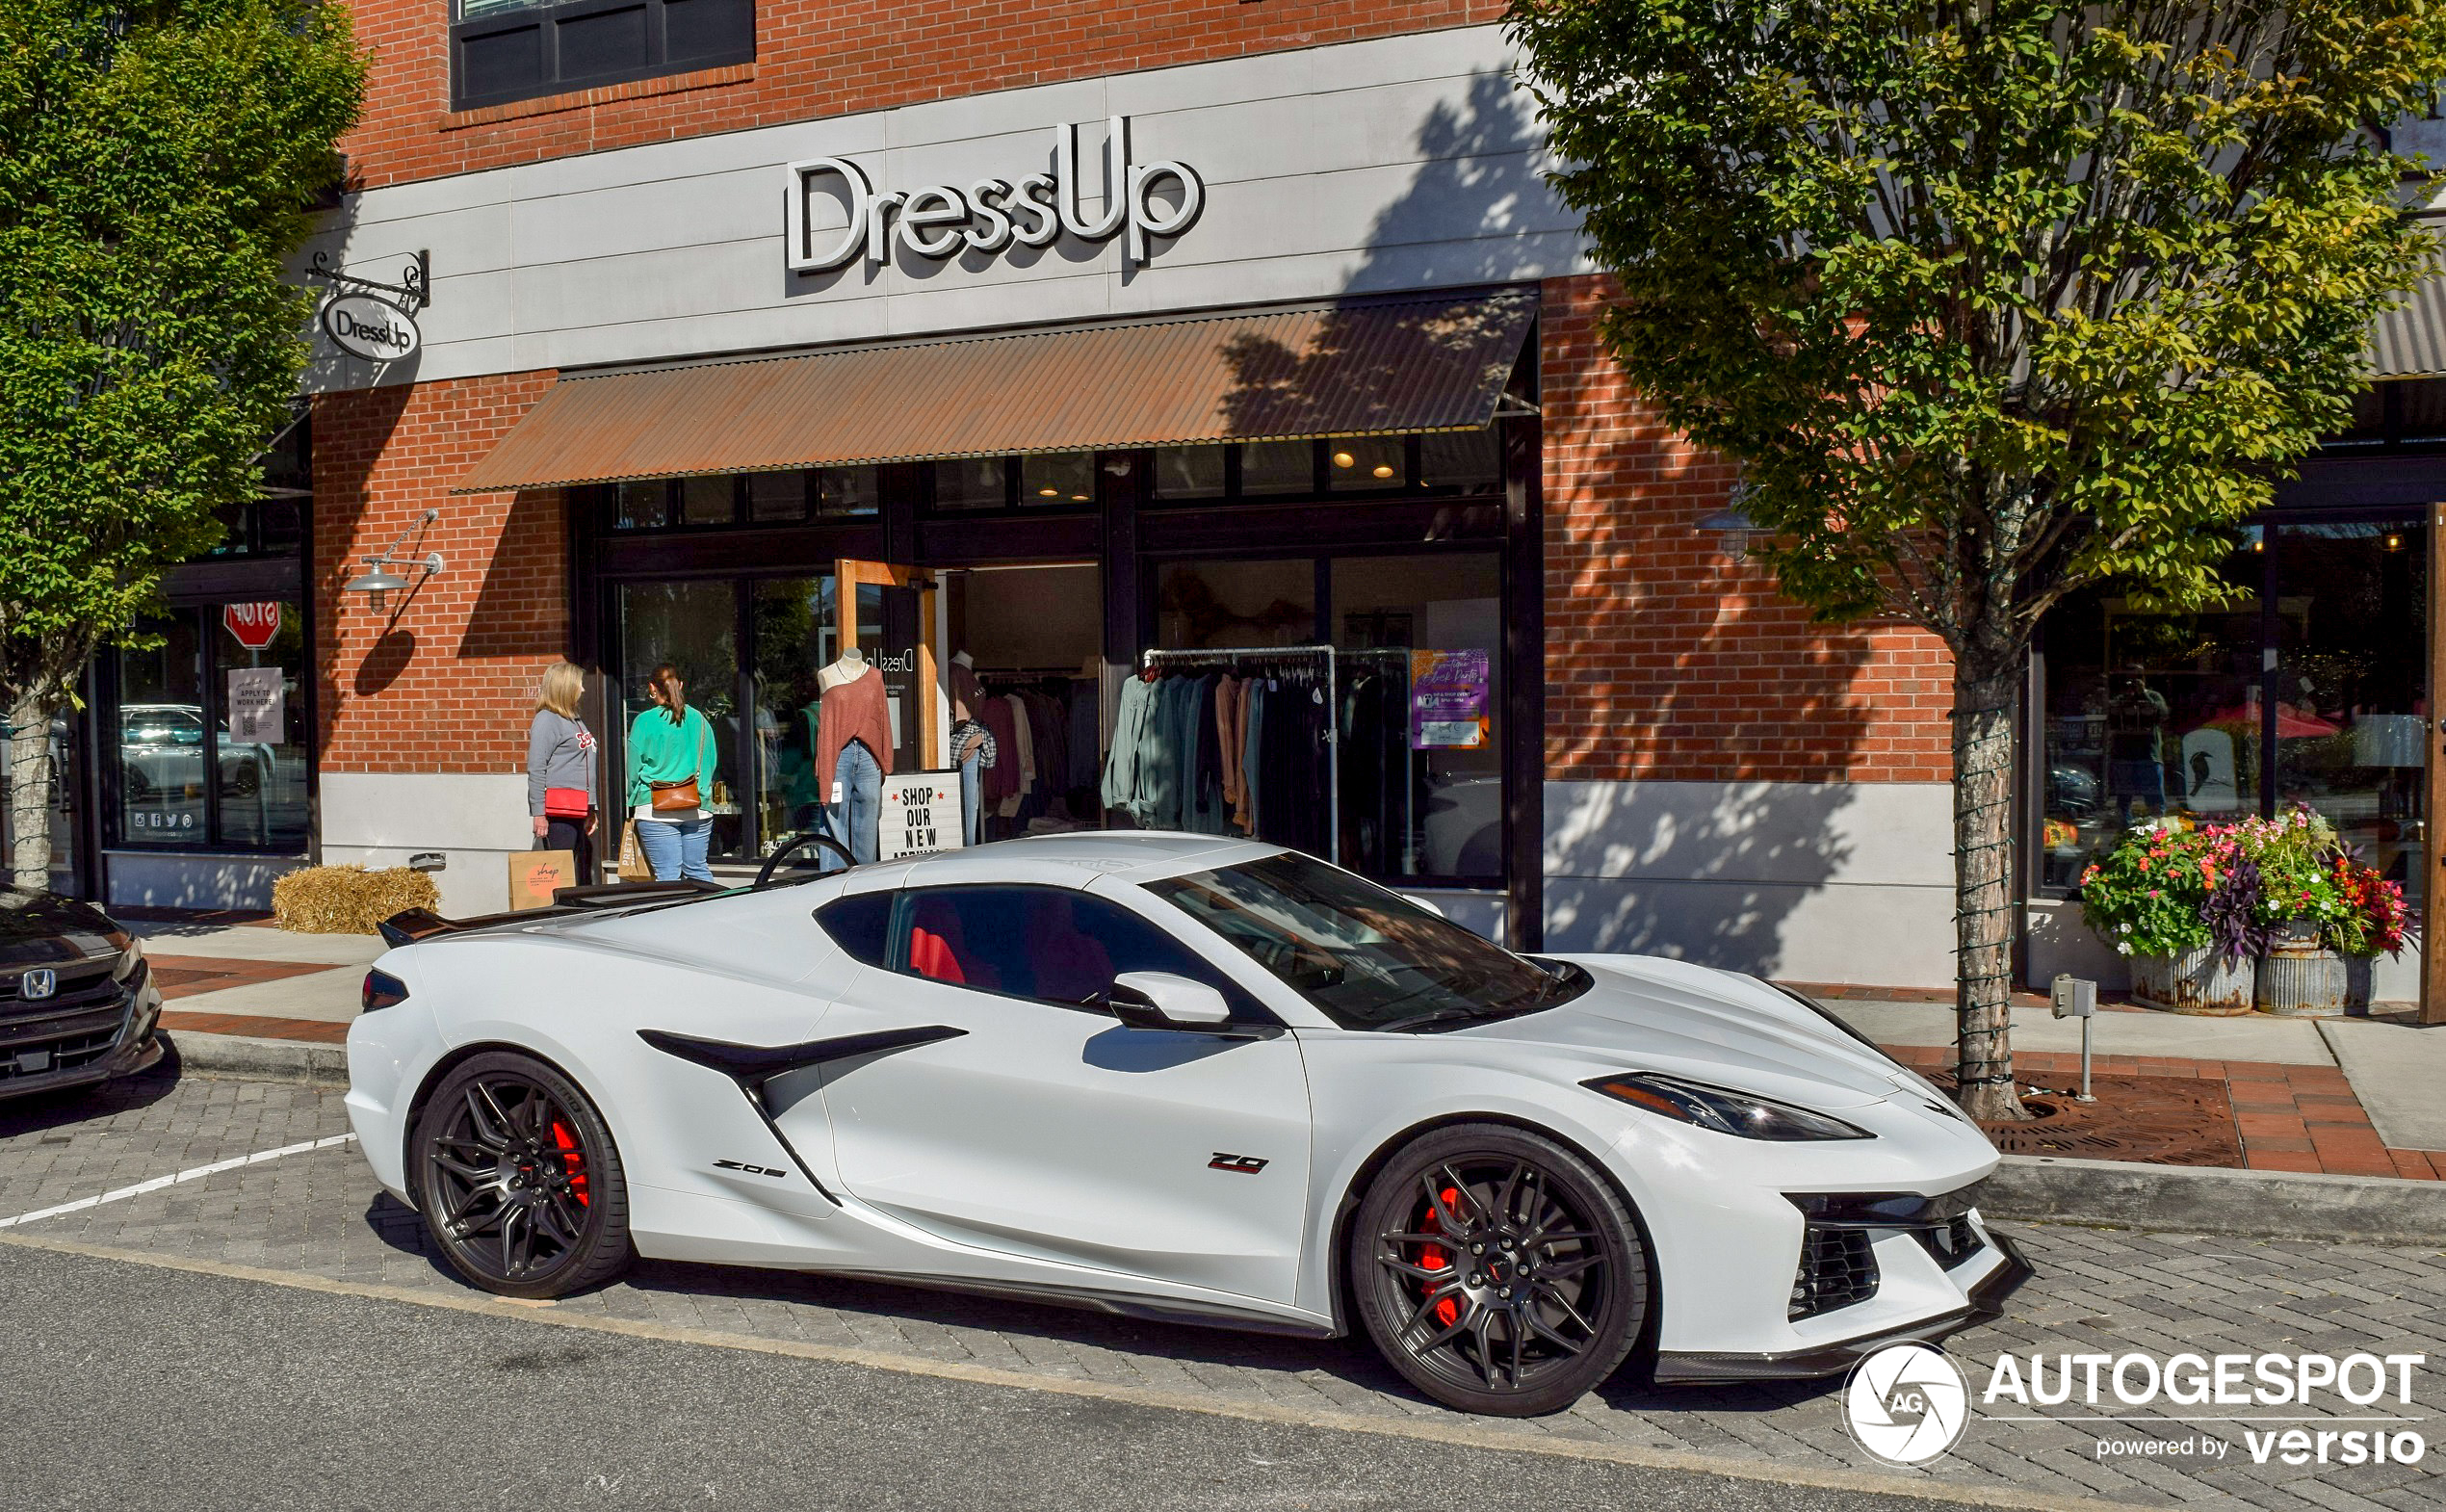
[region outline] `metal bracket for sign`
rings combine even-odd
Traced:
[[[331,284],[339,292],[370,292],[393,299],[410,315],[431,304],[429,250],[421,249],[402,268],[399,284],[385,284],[331,267],[325,250],[318,249],[313,255],[304,276]]]

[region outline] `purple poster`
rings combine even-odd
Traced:
[[[1445,748],[1481,748],[1489,741],[1490,653],[1483,649],[1463,650],[1412,650],[1411,745],[1414,749]]]

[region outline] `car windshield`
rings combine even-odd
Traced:
[[[1387,890],[1306,856],[1284,852],[1259,860],[1151,882],[1146,887],[1212,928],[1345,1029],[1414,1030],[1460,1026],[1550,1007],[1585,991],[1586,976],[1571,970],[1557,976]]]

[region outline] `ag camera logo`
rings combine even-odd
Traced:
[[[1962,1435],[1968,1418],[1968,1388],[1959,1369],[1941,1352],[1920,1343],[1889,1345],[1859,1361],[1847,1380],[1843,1401],[1846,1422],[1854,1440],[1867,1454],[1883,1463],[1903,1469],[1919,1465],[1950,1449]]]

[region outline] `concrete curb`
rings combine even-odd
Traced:
[[[341,1087],[348,1084],[346,1050],[342,1045],[210,1033],[161,1031],[181,1072]]]
[[[2411,1245],[2446,1244],[2446,1182],[2234,1169],[2187,1167],[2059,1158],[2005,1156],[2003,1164],[1976,1189],[1982,1215],[1999,1218],[2085,1224],[2162,1232]]]

